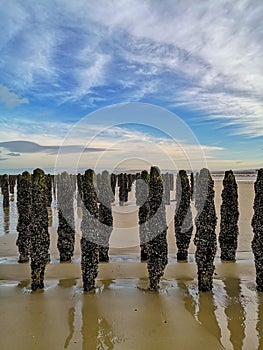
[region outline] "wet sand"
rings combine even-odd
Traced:
[[[115,229],[111,238],[110,263],[100,264],[96,292],[83,294],[81,278],[79,248],[79,234],[77,234],[75,258],[73,264],[59,264],[58,259],[55,228],[51,228],[51,254],[52,262],[47,267],[46,272],[45,291],[30,293],[30,269],[28,264],[17,264],[16,235],[7,235],[0,237],[0,297],[1,307],[0,330],[0,348],[6,350],[18,348],[22,350],[41,349],[154,349],[263,349],[263,294],[256,291],[253,257],[250,247],[252,236],[250,222],[253,211],[253,182],[239,182],[240,219],[239,224],[240,232],[237,259],[236,263],[222,263],[217,255],[215,263],[214,287],[212,293],[198,293],[195,264],[193,255],[195,248],[191,241],[189,263],[177,263],[175,243],[173,235],[173,205],[167,208],[169,260],[159,293],[148,292],[147,264],[139,262],[137,215],[136,208],[132,206],[133,198],[127,207],[113,207]],[[215,182],[216,204],[218,215],[221,202],[221,182]]]
[[[77,264],[71,264],[69,270],[65,264],[50,265],[47,270],[46,286],[44,292],[30,293],[30,279],[12,280],[1,280],[0,294],[1,300],[1,349],[109,349],[258,349],[263,349],[263,295],[256,292],[251,276],[253,276],[253,267],[249,261],[244,260],[237,263],[217,264],[213,292],[209,293],[198,293],[195,275],[195,265],[191,263],[170,263],[161,284],[160,293],[147,292],[148,280],[144,277],[146,272],[146,264],[136,263],[121,263],[101,264],[95,293],[82,293],[80,273]],[[8,277],[18,277],[12,274]],[[20,277],[24,276],[20,270]],[[59,274],[60,279],[55,278]]]

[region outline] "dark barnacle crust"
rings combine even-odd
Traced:
[[[254,210],[254,214],[252,220],[252,225],[254,236],[252,242],[252,251],[253,251],[256,270],[256,282],[258,291],[263,292],[263,167],[258,172],[257,179],[254,185],[255,192],[254,207],[253,205]]]
[[[139,229],[140,245],[141,253],[140,251],[141,261],[146,261],[147,259],[147,219],[149,206],[147,201],[149,193],[149,182],[150,178],[148,172],[145,170],[143,170],[142,173],[137,175],[136,186],[135,185],[136,205],[140,206],[139,207],[139,211],[138,213],[139,219]]]
[[[167,230],[165,206],[163,199],[163,185],[160,170],[156,167],[151,167],[149,187],[148,209],[147,224],[146,222],[148,244],[147,242],[147,266],[149,274],[150,284],[150,290],[158,290],[160,280],[164,273],[164,270],[168,262]]]
[[[9,208],[9,178],[7,174],[5,174],[1,176],[1,190],[3,198],[3,207],[5,208]]]
[[[31,219],[32,193],[32,187],[31,174],[26,171],[21,174],[23,175],[18,175],[17,182],[17,201],[18,219],[17,228],[18,236],[16,242],[18,249],[19,253],[19,257],[18,262],[21,263],[29,262],[30,244],[31,241],[30,236]]]
[[[122,173],[118,175],[118,179],[119,193],[119,204],[120,206],[124,205],[125,201],[126,203],[128,199],[128,182],[127,175],[126,173]]]
[[[235,261],[236,252],[238,243],[238,233],[239,235],[238,222],[239,215],[238,206],[238,193],[236,180],[232,170],[225,172],[223,183],[222,199],[221,212],[219,240],[221,251],[221,259],[227,261]]]
[[[46,184],[46,180],[45,175],[43,170],[39,169],[35,169],[32,176],[32,205],[31,216],[32,220],[30,232],[31,234],[30,252],[31,268],[31,286],[32,290],[40,289],[44,289],[44,276],[45,268],[49,260],[49,254],[48,252],[50,243],[50,239],[48,229],[48,216],[47,207]]]
[[[113,229],[113,218],[112,214],[111,203],[114,202],[115,197],[112,191],[111,183],[111,179],[109,174],[107,171],[103,171],[101,175],[101,179],[98,191],[99,195],[99,223],[100,221],[99,228],[99,235],[98,239],[99,247],[99,261],[104,262],[109,262],[109,257],[108,253],[109,249],[109,241],[111,233]]]
[[[73,206],[75,189],[74,180],[67,172],[63,172],[62,174],[57,176],[57,192],[58,214],[59,221],[58,232],[58,238],[57,247],[59,251],[60,255],[60,262],[71,262],[74,253],[75,235],[75,231],[74,210]]]
[[[95,189],[96,183],[96,177],[94,171],[88,168],[82,178],[82,189],[81,194],[83,215],[81,225],[82,236],[81,241],[81,267],[82,271],[83,287],[84,291],[89,291],[95,288],[95,279],[98,273],[99,253],[98,239],[99,235],[99,214],[97,202],[97,194]]]
[[[200,172],[198,183],[198,188],[196,200],[197,215],[195,220],[196,228],[196,232],[194,240],[196,247],[195,259],[197,264],[198,272],[198,285],[199,291],[204,291],[204,292],[212,290],[213,284],[214,262],[216,251],[216,235],[215,231],[217,219],[214,202],[214,182],[210,174],[209,170],[204,168]]]
[[[183,261],[188,259],[188,250],[192,234],[193,228],[192,213],[190,203],[191,205],[191,194],[189,180],[186,171],[180,170],[177,176],[176,187],[176,206],[174,220],[174,224],[176,241],[177,249],[178,249],[177,256],[177,260]]]

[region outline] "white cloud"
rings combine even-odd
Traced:
[[[11,91],[6,87],[2,85],[0,85],[0,103],[1,103],[10,108],[15,107],[21,104],[26,104],[28,103],[28,99],[19,97],[18,95]]]

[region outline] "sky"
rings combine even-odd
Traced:
[[[74,0],[0,0],[0,170],[42,167],[47,168],[107,168],[113,170],[117,168],[140,169],[154,164],[163,169],[178,169],[183,168],[197,170],[204,166],[212,170],[243,169],[254,169],[262,167],[263,133],[263,0],[199,0],[143,0]]]

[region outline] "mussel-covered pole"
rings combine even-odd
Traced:
[[[147,265],[150,281],[150,290],[158,290],[160,279],[163,276],[164,270],[168,262],[167,231],[165,205],[163,201],[163,186],[162,179],[159,168],[154,166],[155,167],[151,167],[149,187],[149,208],[147,220],[147,234],[148,238],[147,249]]]
[[[59,221],[58,230],[58,238],[57,247],[59,251],[60,255],[60,262],[71,262],[74,253],[75,233],[74,208],[73,207],[75,187],[71,177],[67,172],[63,172],[62,174],[57,177],[57,190],[58,212],[58,217]]]
[[[32,200],[31,213],[32,223],[30,231],[31,235],[30,253],[31,267],[31,287],[33,291],[39,289],[44,289],[44,276],[45,268],[49,260],[49,254],[48,252],[50,243],[50,239],[48,229],[48,216],[47,207],[46,184],[46,179],[44,171],[40,169],[35,169],[32,176]]]
[[[163,184],[164,194],[164,202],[166,205],[170,205],[170,188],[171,186],[170,181],[170,177],[168,172],[162,175]]]
[[[174,174],[170,173],[169,174],[170,187],[170,191],[173,191],[174,189]]]
[[[76,174],[72,174],[70,175],[71,181],[71,183],[74,194],[75,194],[77,186],[77,176]]]
[[[132,188],[132,186],[134,179],[132,174],[128,174],[127,177],[127,191],[130,192],[131,192]]]
[[[77,198],[77,174],[71,174],[70,176],[71,180],[71,184],[73,192],[73,200],[74,202]]]
[[[127,179],[127,174],[122,173],[118,175],[119,194],[119,203],[121,207],[126,201],[127,203],[128,196]]]
[[[55,200],[56,200],[56,184],[55,175],[53,175],[55,174],[51,175],[52,191],[52,193]]]
[[[254,236],[252,242],[252,251],[253,251],[256,270],[256,282],[258,291],[263,292],[263,167],[259,171],[258,169],[257,179],[254,185],[255,195],[253,209],[254,207],[254,212],[252,220],[252,225]]]
[[[199,174],[199,172],[196,172],[195,176],[194,191],[193,197],[195,202],[196,205],[196,198],[198,190]]]
[[[95,288],[95,278],[97,277],[98,271],[99,256],[98,239],[99,232],[98,231],[99,215],[97,203],[97,196],[96,192],[95,187],[96,180],[94,171],[90,169],[87,169],[82,179],[82,193],[81,191],[83,206],[83,216],[81,224],[82,237],[81,240],[81,264],[83,284],[84,291],[89,291]]]
[[[178,249],[177,256],[177,260],[182,261],[187,260],[188,256],[188,250],[192,234],[193,228],[192,214],[191,207],[191,194],[189,180],[187,174],[185,170],[180,170],[177,176],[176,206],[174,220],[174,224],[176,241],[177,249]]]
[[[109,262],[109,257],[108,253],[109,249],[109,241],[110,237],[113,227],[113,218],[112,213],[111,204],[114,200],[114,195],[112,191],[110,177],[109,173],[106,170],[102,172],[100,185],[99,186],[99,219],[100,223],[99,228],[99,261],[104,262]]]
[[[147,259],[147,229],[146,227],[147,223],[148,207],[149,209],[147,198],[148,200],[149,190],[149,183],[150,177],[147,171],[143,170],[139,177],[138,175],[137,177],[135,189],[136,201],[136,205],[139,206],[139,214],[138,212],[139,220],[139,228],[140,246],[141,252],[140,250],[141,261],[146,261]]]
[[[124,175],[124,189],[123,187],[125,199],[124,200],[126,203],[128,200],[128,176],[125,172]]]
[[[17,175],[9,175],[9,188],[10,194],[14,195],[14,191],[16,184],[17,179]]]
[[[213,264],[216,252],[216,234],[215,232],[217,219],[214,202],[214,182],[208,169],[204,168],[200,172],[198,183],[198,188],[196,202],[197,215],[195,220],[196,228],[196,232],[194,241],[196,248],[195,258],[198,269],[198,285],[199,291],[212,291],[213,283],[212,277],[214,272],[214,264]]]
[[[226,172],[223,180],[222,201],[220,213],[221,213],[219,240],[221,251],[221,259],[228,261],[235,261],[236,253],[238,242],[238,236],[239,232],[238,225],[239,212],[238,207],[238,190],[236,181],[232,170]]]
[[[195,188],[194,183],[195,181],[193,172],[191,172],[190,177],[190,184],[191,200],[195,199],[194,198],[194,186]]]
[[[95,178],[93,179],[95,179],[95,183],[94,183],[96,191],[97,191],[97,199],[99,196],[99,192],[101,188],[101,185],[102,177],[100,173],[96,174],[98,175],[95,174]]]
[[[112,173],[111,174],[110,178],[111,182],[112,193],[115,195],[115,191],[116,187],[117,178],[116,174]]]
[[[1,188],[3,199],[3,207],[5,208],[9,208],[9,181],[7,173],[2,176]]]
[[[18,262],[21,263],[29,262],[30,244],[31,240],[30,235],[31,235],[30,231],[30,227],[32,223],[31,220],[31,209],[32,191],[31,174],[26,171],[21,174],[23,175],[18,175],[17,184],[17,199],[18,221],[17,228],[18,236],[16,242],[18,249],[19,253],[19,257]]]
[[[83,194],[83,175],[79,173],[77,175],[77,206],[80,207],[84,204],[82,202]]]
[[[50,174],[46,174],[45,177],[46,175],[46,190],[47,202],[47,206],[50,207],[51,207],[52,201],[52,179]]]

